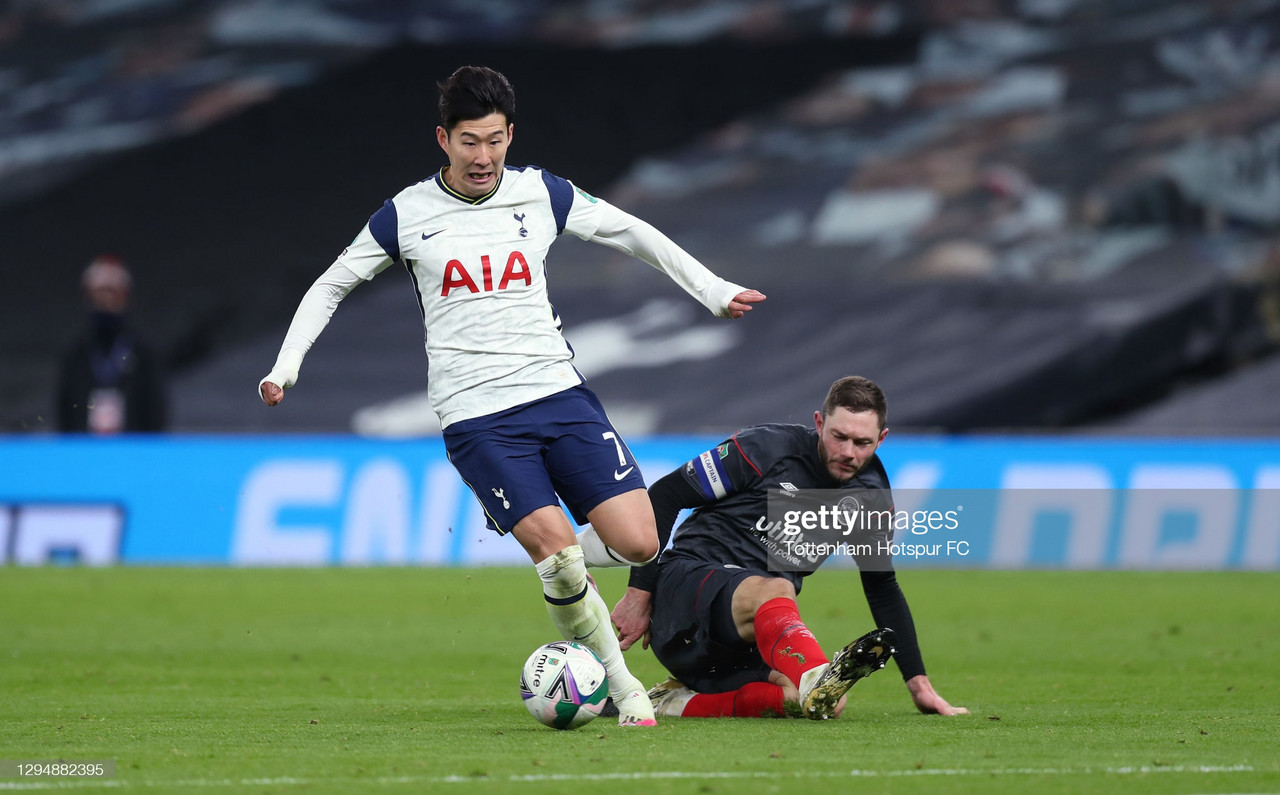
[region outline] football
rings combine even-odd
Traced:
[[[587,723],[599,715],[609,694],[606,670],[598,658],[590,649],[572,641],[557,641],[540,646],[528,658],[523,667],[520,683],[521,696],[528,711],[540,722],[547,726],[561,730],[574,729]]]

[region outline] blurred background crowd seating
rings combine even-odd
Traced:
[[[550,256],[551,293],[584,374],[628,434],[713,432],[779,418],[805,423],[833,378],[860,372],[885,387],[895,430],[1247,435],[1280,433],[1280,150],[1280,1],[901,0],[470,2],[299,0],[30,0],[0,10],[0,264],[7,282],[0,322],[0,429],[50,432],[57,357],[81,326],[80,271],[100,252],[122,257],[134,272],[135,318],[168,362],[172,430],[184,432],[306,431],[398,436],[434,433],[418,311],[405,273],[391,268],[345,301],[282,408],[267,411],[255,395],[302,293],[385,199],[443,164],[435,139],[434,83],[464,62],[504,70],[518,90],[517,134],[508,163],[541,165],[655,224],[721,275],[770,295],[745,322],[719,322],[645,265],[576,239],[559,242]]]

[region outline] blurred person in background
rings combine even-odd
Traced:
[[[129,432],[158,432],[167,429],[167,401],[160,362],[154,351],[144,343],[128,321],[132,276],[122,261],[115,256],[101,255],[92,260],[82,275],[82,285],[89,309],[88,326],[62,357],[56,394],[58,430],[68,432],[107,435]]]

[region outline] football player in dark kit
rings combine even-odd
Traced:
[[[777,522],[768,521],[769,492],[816,490],[844,491],[892,510],[888,477],[876,453],[887,434],[885,397],[877,385],[864,377],[850,376],[834,382],[812,427],[774,423],[746,428],[650,486],[661,544],[665,546],[681,508],[695,509],[658,562],[632,570],[627,593],[611,613],[624,650],[642,638],[673,677],[649,691],[657,712],[671,717],[786,716],[788,703],[800,705],[799,713],[816,720],[840,715],[847,692],[857,680],[883,667],[891,654],[896,659],[915,706],[923,713],[968,714],[965,708],[952,706],[936,692],[927,677],[909,608],[886,553],[855,553],[865,596],[878,629],[847,645],[829,661],[798,613],[796,598],[804,580],[827,556],[791,558],[782,547],[786,542]],[[879,540],[892,540],[887,529]]]

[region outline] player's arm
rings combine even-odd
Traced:
[[[761,476],[761,468],[750,458],[760,452],[761,434],[748,429],[737,434],[717,447],[703,453],[654,483],[648,492],[654,510],[660,549],[665,549],[681,509],[707,506],[754,485]],[[628,590],[613,612],[614,625],[620,629],[620,642],[624,650],[642,637],[647,647],[652,598],[658,575],[658,560],[646,566],[632,568]]]
[[[754,289],[747,289],[718,277],[664,234],[648,223],[605,202],[600,202],[599,215],[600,225],[589,239],[640,259],[668,275],[681,287],[719,317],[739,318],[751,309],[751,305],[765,300],[765,296]]]
[[[904,594],[896,578],[891,555],[882,550],[892,536],[875,533],[867,539],[867,545],[877,552],[855,556],[865,597],[876,625],[892,629],[895,634],[895,651],[893,655],[905,682],[919,677],[924,677],[926,673],[911,611]],[[877,509],[894,510],[887,477],[878,462],[858,479],[871,490],[864,493],[868,504]]]
[[[771,432],[763,427],[742,430],[715,447],[688,461],[653,484],[649,489],[649,496],[654,510],[659,539],[659,549],[665,549],[681,510],[707,506],[752,487],[762,476],[762,469],[756,462],[768,445],[767,439]],[[646,566],[631,568],[630,586],[652,592],[657,579],[657,561]]]
[[[910,609],[893,570],[877,570],[865,565],[860,561],[862,587],[874,621],[878,627],[889,627],[895,632],[895,658],[904,680],[926,673]]]
[[[358,285],[386,267],[393,260],[370,231],[368,224],[342,254],[306,291],[295,313],[271,372],[258,383],[259,395],[268,406],[277,405],[284,398],[284,390],[296,384],[303,359],[331,318],[339,303]]]
[[[658,564],[656,560],[644,566],[631,568],[627,591],[611,613],[612,622],[618,630],[620,646],[624,651],[637,641],[642,641],[642,647],[647,649],[649,644],[649,627],[652,610],[652,600],[658,574]],[[649,489],[649,496],[653,506],[658,533],[659,550],[665,549],[674,529],[675,523],[682,509],[699,507],[711,501],[685,479],[680,468],[656,481]]]
[[[708,504],[712,501],[686,479],[682,467],[667,474],[652,485],[648,490],[655,516],[660,551],[665,549],[673,531],[676,520],[682,510]],[[651,592],[655,589],[658,570],[656,560],[644,566],[630,568],[629,587]]]
[[[926,673],[911,612],[906,599],[896,579],[896,574],[891,568],[876,570],[862,569],[861,574],[862,586],[876,626],[892,628],[895,634],[895,659],[916,707],[925,714],[967,714],[968,710],[962,707],[953,707],[934,691]]]
[[[337,306],[362,280],[345,266],[335,263],[313,283],[304,295],[295,313],[271,372],[259,384],[259,393],[268,406],[277,405],[283,398],[283,391],[296,383],[303,359],[329,321]]]

